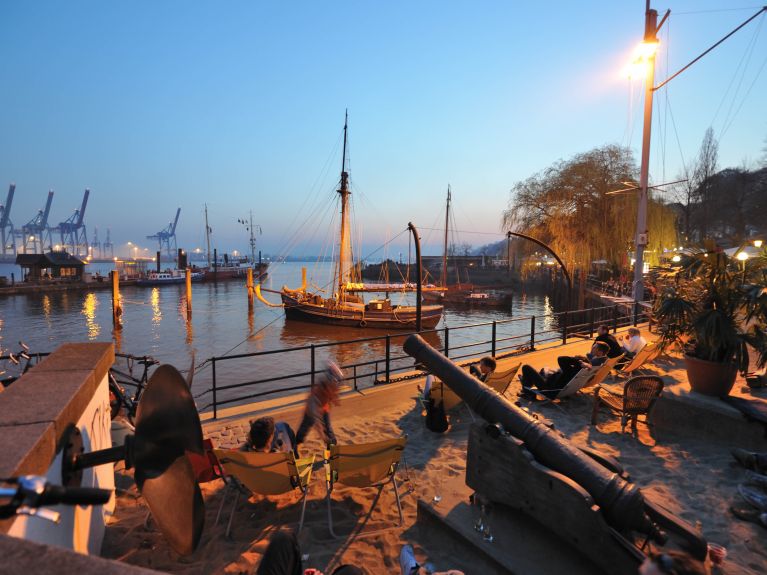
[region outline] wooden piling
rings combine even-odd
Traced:
[[[187,267],[185,270],[186,292],[186,302],[187,320],[191,320],[192,314],[192,292],[191,273],[191,269]]]
[[[250,266],[247,270],[247,282],[246,280],[248,303],[248,310],[252,309],[254,304],[254,289],[253,272],[253,268]]]
[[[120,303],[119,280],[119,273],[116,269],[110,272],[112,287],[112,310],[113,326],[114,330],[118,330],[122,329],[121,317],[122,315],[122,308]]]

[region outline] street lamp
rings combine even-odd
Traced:
[[[763,241],[761,240],[754,240],[753,243],[754,247],[759,248],[761,248],[763,244]]]

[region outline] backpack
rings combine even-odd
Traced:
[[[426,418],[425,422],[427,429],[433,432],[440,433],[447,431],[449,424],[442,399],[438,400],[429,397],[426,401]]]

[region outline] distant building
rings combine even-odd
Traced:
[[[53,251],[46,254],[18,254],[15,263],[21,267],[24,281],[39,283],[47,281],[83,281],[85,262],[63,251]]]

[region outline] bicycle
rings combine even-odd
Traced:
[[[125,414],[130,423],[133,425],[141,396],[149,380],[151,367],[160,363],[150,356],[134,356],[127,354],[116,354],[117,358],[126,359],[127,373],[113,366],[109,369],[109,384],[111,416],[113,420],[119,413],[121,409],[125,408]],[[144,367],[139,377],[134,376],[133,369],[135,362]],[[135,392],[131,394],[127,393],[125,387],[127,385],[135,388]]]
[[[41,509],[41,507],[60,504],[75,505],[99,505],[107,503],[111,497],[112,490],[89,487],[65,487],[48,483],[45,477],[28,475],[24,476],[0,479],[0,483],[5,483],[14,487],[0,487],[0,500],[9,499],[8,503],[0,505],[0,519],[5,519],[18,515],[35,516],[56,523],[60,523],[60,513],[47,509]]]
[[[10,374],[7,369],[0,370],[0,383],[3,387],[7,387],[27,372],[31,368],[35,366],[41,359],[50,354],[46,353],[30,353],[30,349],[23,341],[19,341],[20,351],[6,355],[0,356],[0,360],[5,362],[6,368],[11,368]]]

